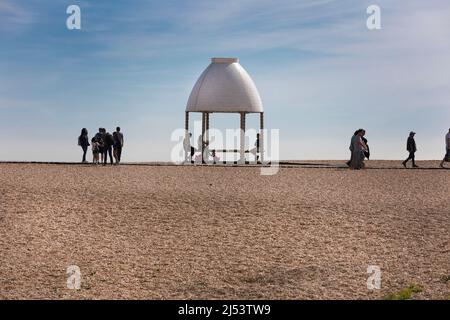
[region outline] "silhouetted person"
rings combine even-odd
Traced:
[[[104,145],[103,144],[104,151],[104,155],[103,153],[104,159],[104,165],[108,164],[107,163],[107,157],[109,153],[110,162],[112,166],[113,163],[113,160],[112,147],[114,143],[114,140],[112,135],[108,132],[106,132],[106,129],[102,128],[103,141]]]
[[[201,153],[202,157],[202,163],[205,164],[205,159],[207,159],[208,152],[206,152],[206,141],[202,140],[204,139],[203,134],[201,136],[200,134],[197,141],[198,147],[198,151]]]
[[[409,136],[407,140],[407,150],[409,153],[409,154],[408,158],[404,161],[402,163],[405,168],[406,168],[406,165],[409,160],[412,160],[412,166],[413,168],[417,168],[418,167],[415,163],[415,153],[417,150],[416,144],[414,139],[415,133],[416,132],[410,132]]]
[[[194,163],[194,159],[195,149],[191,144],[191,141],[192,133],[189,133],[188,137],[184,139],[183,144],[184,149],[189,155],[190,153],[190,162],[193,163]]]
[[[257,163],[259,163],[260,147],[260,135],[258,132],[256,136],[255,146],[256,150],[255,151],[255,159]]]
[[[104,141],[103,128],[99,128],[98,131],[94,137],[95,139],[98,143],[98,150],[100,157],[100,163],[103,163],[104,159]]]
[[[86,128],[83,128],[79,137],[78,138],[78,145],[81,146],[82,150],[83,150],[82,163],[87,163],[86,159],[86,155],[88,148],[90,145],[88,136],[88,132]]]
[[[353,154],[352,158],[351,167],[353,169],[362,169],[364,166],[365,152],[367,151],[367,147],[362,139],[365,134],[365,130],[361,129],[360,129],[354,140],[353,147]]]
[[[366,157],[368,161],[370,157],[370,149],[368,145],[368,140],[363,136],[362,135],[362,139],[364,143],[365,144],[367,149],[364,151],[365,159]]]
[[[120,127],[117,127],[115,132],[113,134],[113,138],[114,142],[113,146],[114,150],[114,156],[116,160],[116,164],[119,164],[121,160],[121,156],[124,143],[124,139]]]
[[[99,164],[99,151],[100,145],[99,141],[97,141],[96,137],[93,137],[91,141],[92,145],[93,161],[94,164]]]
[[[445,137],[446,147],[446,153],[444,158],[440,164],[440,167],[444,168],[444,162],[450,162],[450,128],[449,130]]]
[[[248,151],[254,156],[255,162],[255,163],[260,164],[261,164],[260,160],[260,135],[258,132],[256,135],[256,139],[254,144],[254,148]]]
[[[350,167],[352,163],[354,147],[355,141],[359,133],[362,129],[358,129],[360,130],[355,131],[353,136],[351,138],[349,149],[351,153],[351,155],[350,160],[346,162],[347,166],[349,166]]]

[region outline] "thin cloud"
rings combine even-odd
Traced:
[[[13,30],[18,27],[22,28],[27,25],[32,24],[35,20],[35,16],[33,12],[22,6],[7,0],[3,0],[0,3],[0,31],[9,31]]]

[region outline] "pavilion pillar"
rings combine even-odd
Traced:
[[[189,141],[189,147],[190,145],[189,127],[189,112],[186,111],[185,114],[185,137],[184,146],[185,146],[187,141]],[[185,162],[189,161],[188,160],[188,153],[190,157],[190,150],[186,150],[186,148],[184,148],[185,150]],[[192,159],[191,160],[192,162]]]
[[[245,112],[241,112],[240,115],[240,160],[239,160],[241,163],[245,163],[245,134],[246,120],[246,116]]]
[[[206,112],[202,112],[202,127],[201,144],[201,157],[202,163],[205,163],[204,158],[205,143],[206,119]]]
[[[208,112],[206,112],[205,115],[205,144],[206,148],[204,149],[208,150],[208,154],[206,156],[206,160],[209,160],[209,117],[210,113]]]
[[[210,146],[209,145],[209,112],[206,112],[205,115],[205,139],[206,145]]]
[[[259,146],[259,150],[256,151],[258,151],[260,155],[261,163],[264,163],[264,114],[262,111],[260,114],[260,133]]]

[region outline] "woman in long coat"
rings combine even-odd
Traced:
[[[354,169],[362,169],[364,166],[365,153],[368,149],[362,138],[364,136],[365,132],[364,130],[360,130],[353,141],[354,145],[353,146],[353,150],[351,164],[351,168]]]

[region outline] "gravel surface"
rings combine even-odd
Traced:
[[[87,165],[0,164],[0,299],[330,299],[380,299],[414,283],[424,290],[414,295],[415,299],[450,299],[450,253],[450,170],[407,170],[401,168],[401,162],[369,161],[367,166],[374,169],[356,171],[340,168],[306,168],[293,165],[283,167],[275,176],[261,176],[259,167],[241,168],[186,166],[138,166],[98,167]],[[382,272],[382,288],[372,291],[367,289],[368,265],[378,265]],[[71,265],[78,265],[81,271],[81,290],[67,289],[67,269]],[[438,162],[418,162],[422,167],[437,168]]]

